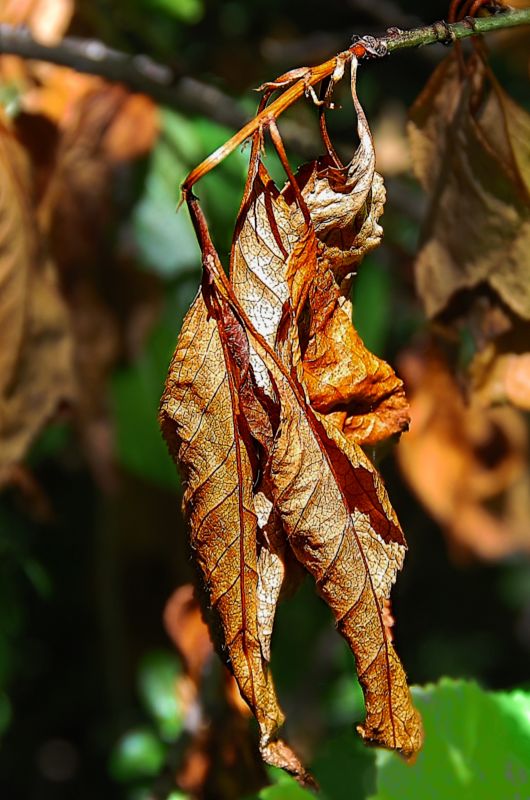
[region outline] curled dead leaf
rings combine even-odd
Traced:
[[[351,162],[346,167],[338,161],[336,154],[328,151],[327,158],[301,170],[299,178],[302,197],[306,203],[318,242],[317,266],[310,287],[300,340],[305,382],[313,408],[321,412],[334,415],[334,419],[347,438],[356,443],[372,445],[406,429],[408,424],[408,405],[401,381],[390,366],[367,350],[353,325],[350,295],[352,280],[365,255],[379,245],[383,233],[379,220],[383,212],[386,195],[382,178],[375,170],[375,153],[370,128],[356,92],[356,61],[352,65],[351,89],[357,124],[359,143]]]

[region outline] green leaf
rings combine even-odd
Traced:
[[[196,23],[202,18],[204,11],[202,0],[152,0],[152,5],[157,6],[161,9],[170,14],[180,21],[190,24]]]
[[[444,679],[438,685],[413,690],[415,701],[423,716],[425,727],[425,745],[414,766],[407,765],[395,754],[379,751],[377,755],[378,776],[377,792],[371,800],[410,800],[414,798],[428,798],[432,800],[484,800],[488,798],[503,800],[530,797],[530,694],[520,691],[509,693],[486,692],[474,683]]]
[[[311,770],[318,782],[321,790],[319,796],[324,800],[366,800],[376,787],[375,752],[364,745],[354,731],[352,724],[348,730],[328,739],[317,752],[315,760],[311,763]],[[362,718],[362,713],[357,715],[358,719]]]
[[[174,112],[164,111],[162,115],[162,131],[151,157],[143,195],[133,212],[132,224],[139,256],[144,264],[163,277],[171,277],[192,266],[200,264],[200,254],[193,228],[186,209],[175,211],[179,198],[179,187],[190,168],[189,164],[201,160],[202,150],[197,147],[194,124]]]
[[[138,728],[129,731],[120,739],[111,755],[110,764],[110,771],[115,780],[126,782],[142,778],[156,776],[160,771],[164,763],[166,754],[165,748],[153,731],[148,728]]]
[[[274,782],[274,785],[266,787],[260,791],[258,795],[256,796],[257,800],[305,800],[314,799],[314,795],[309,791],[304,789],[290,776],[279,769],[269,768],[268,773],[270,777]]]
[[[393,301],[392,292],[393,288],[391,275],[389,271],[377,256],[368,256],[365,263],[361,267],[354,283],[354,323],[357,330],[367,348],[376,355],[383,356],[390,329],[391,311]]]
[[[164,110],[162,114],[162,131],[151,157],[143,195],[132,213],[132,226],[139,258],[146,267],[166,278],[177,276],[187,269],[200,266],[200,252],[187,210],[183,206],[177,213],[176,208],[180,198],[180,186],[189,171],[226,140],[233,131],[206,119],[189,120],[174,111]],[[241,187],[244,183],[248,161],[248,153],[236,152],[205,178],[198,189],[216,242],[223,251],[230,247],[231,234],[237,215],[240,199]]]
[[[293,780],[292,784],[282,784],[265,788],[258,794],[259,800],[310,800],[310,798],[314,800],[314,795],[310,792],[302,788]]]
[[[139,693],[144,705],[156,722],[162,738],[170,741],[176,739],[182,730],[183,720],[182,710],[177,700],[176,693],[176,681],[180,672],[179,661],[174,654],[164,651],[156,651],[148,654],[142,659],[138,675]]]

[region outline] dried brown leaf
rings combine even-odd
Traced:
[[[32,191],[30,167],[24,152],[4,123],[0,119],[0,169],[2,176],[0,183],[0,337],[2,344],[0,360],[0,484],[6,479],[8,469],[22,460],[27,450],[43,427],[56,413],[61,405],[72,401],[75,395],[72,364],[72,345],[68,313],[59,293],[54,265],[42,254],[34,210],[31,203]]]
[[[188,194],[188,203],[201,246],[204,272],[202,289],[184,324],[162,398],[161,421],[164,434],[186,477],[184,505],[190,524],[191,538],[212,604],[219,614],[231,668],[260,725],[262,754],[269,763],[286,768],[304,782],[309,779],[296,757],[276,735],[284,718],[277,706],[267,665],[275,607],[283,584],[293,572],[289,553],[312,574],[354,653],[366,701],[366,720],[359,730],[366,739],[413,757],[422,744],[421,720],[412,705],[405,675],[391,642],[388,597],[407,546],[380,479],[360,447],[341,433],[333,403],[348,378],[339,371],[347,347],[340,342],[342,334],[356,350],[344,370],[364,356],[350,319],[341,314],[352,268],[381,235],[377,222],[383,201],[374,199],[373,148],[365,120],[360,126],[361,146],[340,189],[327,165],[310,184],[325,197],[323,210],[314,198],[312,211],[286,161],[276,128],[270,129],[290,181],[283,194],[275,188],[259,157],[260,135],[255,136],[248,179],[233,241],[229,281],[224,274],[197,201]],[[322,414],[311,407],[304,357],[309,342],[318,344],[334,326],[341,332],[330,342],[329,372],[335,366],[339,377],[330,380],[331,413]],[[374,399],[377,395],[378,366],[364,361],[363,368],[373,370]],[[402,384],[395,377],[390,393]],[[367,441],[365,430],[357,438]]]
[[[367,350],[352,323],[351,281],[364,256],[380,243],[382,230],[378,222],[383,210],[385,195],[383,181],[375,171],[375,155],[369,128],[356,94],[354,69],[352,83],[360,143],[350,164],[346,168],[334,165],[331,154],[302,168],[295,178],[312,223],[308,225],[298,204],[292,183],[280,194],[255,153],[231,255],[231,278],[238,296],[246,305],[250,318],[259,325],[259,329],[273,348],[288,296],[300,329],[300,358],[303,362],[304,382],[313,408],[334,417],[335,424],[355,443],[372,445],[406,429],[408,422],[408,406],[402,383],[389,365]]]
[[[297,309],[304,308],[304,287],[317,285],[318,269],[315,232],[298,211],[299,225],[287,225],[285,208],[260,163],[248,193],[249,204],[244,203],[232,252],[231,273],[234,290],[253,330],[262,335],[262,343],[249,332],[251,366],[259,389],[279,400],[280,421],[265,471],[264,484],[281,519],[291,549],[316,580],[320,592],[335,613],[339,628],[356,654],[359,676],[366,696],[367,718],[360,731],[366,738],[411,756],[421,745],[421,725],[410,701],[405,676],[387,634],[382,610],[405,554],[405,541],[378,476],[360,448],[341,434],[332,418],[314,413],[306,403],[303,388],[295,377],[299,351]],[[327,296],[333,297],[333,288],[328,287]]]
[[[209,594],[209,602],[220,618],[223,636],[222,647],[243,696],[257,718],[260,729],[262,753],[265,759],[287,769],[303,779],[306,773],[297,758],[276,735],[284,717],[278,705],[268,667],[263,658],[258,627],[258,570],[256,546],[257,523],[252,494],[254,478],[248,437],[242,417],[239,399],[240,381],[230,348],[239,349],[239,357],[245,359],[245,336],[222,317],[220,307],[221,301],[214,286],[203,281],[203,287],[184,321],[162,400],[161,424],[172,453],[177,459],[185,476],[184,508],[190,524],[191,544]]]
[[[456,292],[487,282],[514,312],[524,319],[530,318],[530,116],[506,95],[494,78],[481,51],[477,49],[467,65],[465,75],[460,75],[458,57],[453,52],[437,69],[411,110],[410,139],[416,172],[429,197],[430,206],[416,267],[416,283],[427,312],[431,316],[444,310]]]
[[[359,729],[363,736],[377,744],[399,750],[407,756],[413,755],[421,745],[421,724],[412,706],[403,670],[387,636],[382,609],[404,557],[405,544],[383,488],[371,465],[360,450],[346,440],[334,426],[312,414],[287,379],[273,371],[282,409],[279,432],[271,455],[269,484],[274,503],[281,517],[288,541],[296,556],[316,580],[319,591],[334,613],[338,627],[355,654],[359,679],[365,693],[366,721]],[[275,367],[263,352],[262,357],[272,371]]]
[[[309,292],[301,336],[301,356],[304,368],[304,379],[313,407],[322,412],[334,415],[335,422],[347,437],[357,444],[374,444],[406,429],[408,424],[408,405],[401,381],[387,363],[378,358],[367,349],[353,326],[350,294],[352,280],[365,255],[379,245],[383,233],[379,221],[382,214],[386,195],[382,178],[375,170],[375,153],[370,129],[356,92],[356,63],[352,62],[352,96],[356,114],[359,143],[352,160],[346,167],[332,163],[333,154],[303,169],[298,178],[318,242],[318,257]]]

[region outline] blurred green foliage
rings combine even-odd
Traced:
[[[444,800],[449,797],[455,800],[468,800],[491,797],[523,798],[530,794],[530,694],[520,691],[505,693],[486,692],[473,683],[442,680],[439,685],[414,690],[414,695],[424,720],[427,744],[412,769],[396,757],[380,751],[377,755],[377,792],[371,800],[400,800],[407,797],[428,796],[434,800]]]
[[[164,762],[165,750],[156,734],[148,728],[131,729],[121,738],[111,756],[110,765],[111,775],[118,781],[129,781],[141,778],[157,776]]]

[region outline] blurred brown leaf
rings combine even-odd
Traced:
[[[484,559],[495,559],[517,550],[530,550],[530,539],[527,522],[530,511],[530,476],[528,472],[528,435],[524,417],[512,408],[486,408],[474,396],[472,404],[466,404],[460,388],[441,354],[429,349],[405,354],[399,363],[411,402],[411,430],[403,436],[396,451],[401,469],[410,486],[449,538],[449,543],[456,552],[471,553]]]
[[[474,402],[486,407],[504,404],[509,404],[526,411],[530,409],[530,324],[512,314],[493,297],[485,298],[479,295],[474,298],[471,306],[459,321],[460,324],[466,324],[473,337],[476,347],[476,352],[468,367],[466,379],[468,384],[468,391]]]
[[[190,584],[186,584],[175,591],[168,601],[164,613],[164,624],[167,631],[184,663],[187,672],[195,683],[199,684],[202,671],[213,650],[207,626],[202,618],[200,607],[194,596],[193,588]]]
[[[415,170],[431,202],[416,266],[417,288],[428,314],[432,316],[444,310],[456,292],[488,283],[514,312],[524,319],[530,319],[530,117],[499,86],[486,62],[482,48],[476,47],[462,74],[458,56],[454,52],[439,66],[411,110],[410,137]]]
[[[52,45],[58,42],[66,32],[73,16],[74,8],[74,0],[3,0],[0,15],[1,21],[13,25],[26,25],[37,40],[44,44]]]
[[[524,411],[530,411],[530,353],[499,352],[494,344],[490,344],[485,350],[477,355],[471,365],[472,390],[475,399],[484,406],[490,406],[507,403]]]
[[[161,424],[167,442],[185,477],[184,507],[189,521],[192,545],[211,603],[220,619],[228,661],[243,695],[259,721],[262,756],[269,763],[289,770],[304,784],[311,781],[295,754],[277,736],[284,717],[279,709],[267,663],[274,610],[284,578],[289,575],[288,550],[314,576],[320,593],[334,612],[339,629],[354,652],[366,703],[366,721],[357,730],[368,740],[413,756],[422,743],[421,721],[413,707],[402,667],[392,646],[386,602],[405,553],[406,543],[379,476],[354,439],[367,441],[372,428],[346,439],[333,414],[320,414],[310,406],[303,386],[313,362],[304,355],[314,349],[313,363],[326,357],[319,343],[324,339],[329,356],[327,370],[321,365],[322,394],[334,412],[342,389],[360,361],[360,383],[371,369],[374,392],[365,402],[370,405],[377,395],[376,381],[381,378],[352,327],[346,296],[352,269],[381,236],[377,221],[382,209],[382,180],[374,176],[374,153],[368,126],[355,94],[355,64],[352,71],[352,90],[359,121],[360,146],[345,176],[323,161],[308,168],[314,179],[309,183],[292,175],[275,128],[271,132],[290,182],[281,196],[260,161],[260,134],[255,135],[248,177],[233,242],[229,282],[223,271],[196,198],[188,194],[188,203],[202,249],[204,273],[201,290],[183,324],[161,403]],[[386,364],[390,393],[403,388]],[[358,350],[345,357],[343,339]]]
[[[6,480],[8,469],[22,460],[27,450],[47,422],[55,415],[62,404],[72,403],[75,395],[72,342],[69,316],[58,289],[55,267],[43,253],[32,200],[32,187],[30,166],[26,155],[4,122],[0,120],[0,168],[2,176],[0,183],[0,336],[2,343],[0,354],[0,484]]]
[[[234,677],[226,669],[221,676],[211,663],[213,651],[208,628],[202,618],[202,612],[191,585],[187,584],[178,588],[168,601],[164,614],[165,627],[183,661],[185,674],[178,677],[175,689],[185,716],[185,729],[189,737],[177,770],[176,784],[195,798],[211,797],[213,781],[215,796],[221,799],[245,796],[259,789],[264,784],[265,776],[256,757],[254,740],[248,724],[249,708],[242,700]]]
[[[89,461],[100,486],[109,489],[115,484],[113,438],[107,399],[107,381],[111,370],[119,360],[135,354],[158,311],[159,290],[155,277],[137,269],[129,255],[120,252],[115,244],[124,213],[123,200],[118,202],[117,183],[128,184],[131,161],[149,152],[158,134],[158,112],[152,101],[145,96],[131,93],[121,86],[109,84],[99,78],[41,62],[25,62],[21,60],[17,81],[22,111],[14,120],[16,135],[31,157],[35,184],[34,192],[42,246],[52,253],[58,272],[60,290],[70,310],[72,331],[75,342],[73,358],[79,388],[74,417]],[[62,35],[72,15],[72,3],[58,4],[52,14],[44,0],[18,5],[16,22],[32,24],[45,18],[49,27],[48,35]],[[5,79],[13,78],[13,62],[1,56],[0,68]],[[12,3],[6,12],[14,13]]]
[[[409,172],[412,166],[410,149],[406,133],[406,124],[407,116],[406,109],[397,99],[384,106],[378,119],[373,129],[374,140],[378,171],[386,177],[398,176]]]
[[[67,31],[74,13],[74,0],[3,0],[0,6],[0,22],[11,25],[27,26],[33,37],[43,44],[51,46],[59,42]],[[48,79],[59,74],[74,76],[72,80],[75,85],[84,85],[94,79],[89,76],[82,76],[70,70],[41,62],[24,60],[16,56],[2,55],[0,59],[0,73],[3,83],[14,86],[21,93],[19,99],[24,108],[28,98],[28,91],[37,89],[39,83],[41,90],[46,93]]]

